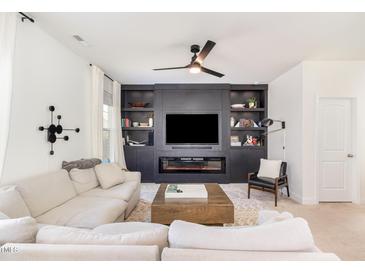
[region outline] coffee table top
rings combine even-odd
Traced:
[[[208,193],[208,199],[197,199],[179,198],[173,199],[171,198],[165,199],[165,191],[168,184],[161,184],[153,201],[152,205],[169,205],[180,204],[191,205],[193,206],[199,204],[205,204],[217,206],[222,205],[224,206],[231,205],[233,206],[233,204],[226,194],[222,189],[217,183],[204,183],[205,186]]]

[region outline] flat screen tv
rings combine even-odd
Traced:
[[[219,144],[219,129],[218,114],[166,114],[166,144],[207,144],[212,145]]]

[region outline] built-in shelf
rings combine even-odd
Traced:
[[[264,127],[231,127],[231,130],[234,131],[265,131],[266,128]]]
[[[231,108],[231,112],[265,112],[265,108]]]
[[[127,112],[152,112],[155,110],[152,108],[123,108],[122,111]]]
[[[149,131],[154,130],[154,127],[123,127],[122,130],[125,131]]]
[[[265,146],[232,146],[229,148],[234,149],[238,149],[238,150],[242,149],[240,150],[245,149],[252,149],[265,150]]]

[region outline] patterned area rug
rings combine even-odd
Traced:
[[[251,198],[247,199],[247,184],[220,184],[222,188],[234,204],[235,210],[235,220],[234,224],[225,224],[225,226],[234,226],[255,225],[257,220],[259,210],[264,209],[272,209],[274,204],[274,199],[273,194],[261,191],[251,190]],[[141,199],[137,206],[126,221],[130,221],[151,222],[151,205],[159,186],[158,184],[150,183],[143,183],[141,189]]]

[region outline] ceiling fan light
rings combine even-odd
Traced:
[[[201,67],[199,63],[195,63],[191,65],[189,69],[190,73],[196,74],[201,72]]]

